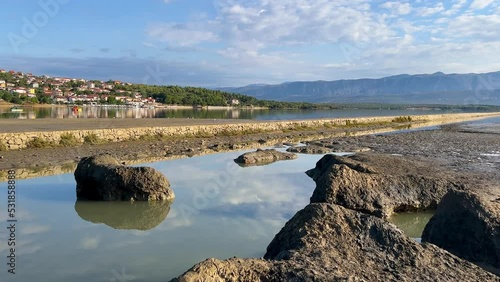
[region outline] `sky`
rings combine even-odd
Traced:
[[[500,0],[401,1],[327,0],[147,0],[140,1],[103,0],[20,0],[3,2],[0,11],[0,69],[11,69],[47,75],[106,80],[113,79],[138,83],[212,87],[237,86],[260,83],[275,84],[290,81],[303,81],[372,78],[401,74],[489,72],[500,70]]]

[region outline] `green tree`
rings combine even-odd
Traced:
[[[117,104],[118,101],[117,101],[115,96],[109,96],[107,101],[109,105],[110,104],[113,105]]]

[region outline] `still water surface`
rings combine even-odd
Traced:
[[[149,164],[167,175],[176,194],[176,198],[172,205],[150,205],[146,203],[93,203],[76,201],[74,178],[72,174],[17,181],[18,219],[18,274],[7,278],[5,267],[6,258],[2,258],[0,277],[15,281],[110,281],[124,270],[137,281],[165,281],[182,273],[196,263],[209,257],[226,258],[234,256],[243,257],[258,257],[264,254],[266,246],[289,218],[307,204],[315,184],[305,174],[321,156],[301,156],[298,160],[280,162],[267,166],[242,168],[231,161],[242,152],[236,152]],[[6,254],[6,229],[2,226],[0,236],[0,253]],[[0,183],[1,199],[6,201],[6,183]],[[6,211],[0,211],[1,223],[5,225]]]
[[[42,281],[61,282],[76,281],[166,281],[182,273],[198,262],[210,257],[223,259],[231,257],[261,257],[272,238],[295,213],[307,205],[316,184],[303,172],[314,167],[321,155],[300,155],[297,160],[279,162],[266,166],[242,168],[232,161],[243,152],[228,153],[148,164],[168,176],[177,199],[171,204],[127,203],[101,203],[76,201],[75,184],[72,174],[61,175],[28,180],[18,180],[17,185],[18,224],[17,237],[17,273],[14,277],[6,273],[6,259],[2,254],[0,271],[0,281]],[[6,229],[3,225],[0,229],[0,254],[7,253]],[[0,183],[0,199],[6,202],[6,183]],[[6,225],[6,210],[1,210],[0,215],[0,224]]]
[[[451,113],[464,111],[426,110],[405,110],[373,109],[324,110],[252,110],[246,109],[242,110],[238,109],[209,110],[203,109],[172,109],[158,108],[154,109],[140,108],[116,108],[94,107],[83,107],[81,112],[75,112],[69,107],[24,108],[24,113],[11,113],[9,107],[0,107],[0,118],[32,119],[41,118],[194,118],[217,119],[244,119],[267,120],[302,119],[331,118],[375,116],[389,116],[422,115]]]

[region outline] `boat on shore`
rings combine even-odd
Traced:
[[[23,109],[19,107],[12,107],[11,109],[10,107],[10,112],[15,113],[20,113],[24,112],[24,109]]]

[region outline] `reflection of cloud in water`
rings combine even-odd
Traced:
[[[186,205],[182,205],[178,206],[174,205],[172,209],[170,210],[168,224],[164,224],[159,227],[160,230],[169,230],[183,227],[187,227],[193,225],[193,218],[182,212],[185,207],[186,209]]]
[[[20,230],[20,234],[23,235],[29,235],[41,233],[46,232],[50,230],[50,228],[49,226],[41,225],[24,225],[26,226],[21,226]]]
[[[147,202],[104,202],[82,201],[76,201],[75,206],[75,210],[82,219],[94,223],[102,223],[115,229],[125,229],[148,230],[153,229],[165,220],[169,212],[171,202],[167,201]]]
[[[83,238],[80,244],[80,247],[86,250],[90,250],[95,249],[99,246],[100,240],[98,237],[87,237]]]
[[[184,179],[184,181],[191,183],[191,181],[196,180],[201,181],[205,181],[212,178],[215,174],[214,172],[208,171],[194,165],[190,164],[190,165],[185,164],[183,165],[179,165],[174,168],[166,167],[161,167],[157,169],[168,178],[170,174],[171,175],[179,175],[177,174],[185,175],[187,171],[189,173],[189,177]]]
[[[21,239],[16,241],[16,254],[19,255],[33,254],[37,252],[43,248],[39,245],[39,244],[32,240],[23,240]]]
[[[306,183],[309,179],[304,175],[291,175],[287,174],[263,175],[257,171],[243,177],[233,177],[228,186],[219,186],[219,194],[211,200],[210,206],[203,212],[208,212],[223,215],[237,214],[244,217],[261,218],[287,218],[308,203],[300,199],[306,199],[304,195],[312,193],[313,183]],[[303,181],[304,185],[303,189],[292,189]]]
[[[173,205],[167,222],[158,227],[162,230],[170,230],[194,225],[202,217],[253,219],[260,221],[271,219],[283,221],[288,219],[298,210],[302,208],[308,203],[308,199],[314,188],[314,183],[304,172],[314,166],[319,157],[310,158],[300,156],[301,161],[280,162],[261,167],[241,168],[232,161],[240,152],[232,154],[198,157],[196,162],[192,159],[179,160],[174,162],[166,162],[152,165],[161,170],[168,177],[177,196],[177,202]]]
[[[144,243],[144,241],[140,240],[127,240],[123,241],[113,242],[107,245],[111,249],[120,248],[124,248],[129,247],[135,245],[140,245]],[[143,233],[142,231],[141,233]]]

